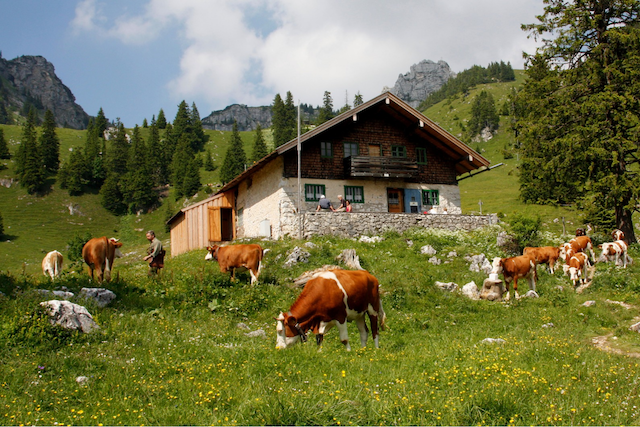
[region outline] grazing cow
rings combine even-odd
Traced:
[[[262,268],[262,261],[265,251],[259,244],[246,244],[244,245],[238,245],[222,246],[214,245],[207,248],[208,252],[204,260],[210,260],[214,259],[218,261],[221,273],[225,273],[231,270],[232,274],[232,280],[235,280],[235,269],[240,268],[249,270],[251,277],[251,282],[252,286],[258,279]]]
[[[547,264],[549,268],[551,274],[554,274],[554,266],[560,256],[560,248],[552,246],[548,246],[544,247],[525,247],[523,251],[523,255],[528,255],[532,256],[535,260],[536,264]]]
[[[592,259],[595,261],[596,259],[591,240],[588,236],[579,236],[570,240],[568,244],[566,243],[560,247],[561,251],[560,256],[565,262],[570,258],[572,254],[569,250],[569,247],[574,254],[578,252],[585,252],[587,249],[591,255]]]
[[[569,258],[567,262],[563,267],[565,274],[569,273],[570,280],[573,282],[573,286],[576,287],[579,280],[581,284],[586,284],[588,279],[587,274],[588,260],[588,256],[582,252],[578,252]]]
[[[600,257],[598,260],[600,262],[605,262],[610,261],[612,257],[615,259],[615,265],[618,266],[622,264],[623,268],[626,268],[627,264],[632,262],[632,260],[628,255],[628,245],[622,240],[618,240],[614,242],[603,243],[597,247],[603,250]]]
[[[110,281],[111,277],[111,271],[115,258],[120,258],[122,255],[119,249],[123,244],[114,238],[99,237],[89,240],[84,246],[82,252],[83,258],[85,262],[89,267],[91,279],[94,280],[94,270],[97,271],[98,282],[102,283],[103,279]]]
[[[42,262],[42,271],[45,276],[49,275],[52,280],[60,276],[62,268],[63,262],[63,257],[61,253],[55,250],[46,254]]]
[[[365,347],[368,336],[368,332],[365,321],[365,313],[368,315],[375,347],[379,347],[378,326],[383,331],[386,318],[379,295],[379,284],[377,279],[367,271],[361,270],[345,270],[337,269],[320,273],[307,282],[302,292],[287,313],[282,313],[276,318],[277,348],[285,348],[293,345],[300,341],[306,342],[306,334],[310,329],[316,336],[316,341],[320,348],[324,335],[334,325],[338,327],[340,339],[349,351],[347,321],[355,321],[360,332],[361,345]]]
[[[517,291],[517,280],[520,278],[527,278],[529,282],[529,289],[535,291],[536,289],[536,282],[537,276],[535,259],[530,255],[523,255],[509,258],[503,258],[497,257],[493,259],[493,264],[492,274],[503,274],[506,292],[505,302],[510,299],[509,283],[513,280],[514,293],[516,298],[520,298]]]
[[[618,229],[614,229],[612,233],[612,237],[614,241],[623,240],[625,240],[625,237],[624,232]]]

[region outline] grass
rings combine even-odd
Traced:
[[[91,286],[85,274],[68,273],[56,284],[36,275],[0,274],[0,290],[7,296],[0,299],[0,338],[8,344],[0,348],[0,419],[2,424],[91,425],[203,425],[568,425],[636,425],[640,420],[637,404],[640,369],[637,360],[600,351],[591,344],[592,337],[614,334],[627,350],[639,351],[639,335],[628,330],[639,308],[626,309],[606,299],[635,303],[640,285],[636,263],[625,271],[610,265],[598,265],[594,284],[583,294],[574,293],[566,277],[549,275],[540,268],[539,299],[521,299],[508,304],[469,300],[459,294],[439,291],[434,285],[435,280],[482,283],[484,274],[470,272],[463,256],[483,252],[489,257],[501,254],[494,244],[499,226],[471,233],[411,230],[403,234],[387,233],[383,242],[369,244],[331,237],[315,238],[309,263],[283,269],[287,254],[302,241],[261,242],[269,249],[261,282],[252,288],[245,272],[232,284],[215,263],[204,262],[204,251],[195,251],[170,259],[160,280],[147,279],[146,268],[135,252],[116,262],[117,279],[107,285],[119,298],[105,309],[84,302],[100,326],[100,331],[91,335],[64,334],[38,317],[39,295],[30,290],[65,286],[76,294],[82,286]],[[335,329],[328,333],[320,353],[313,341],[287,350],[275,350],[274,316],[291,305],[300,290],[292,288],[292,279],[302,272],[331,262],[345,248],[355,248],[362,264],[380,279],[389,329],[381,333],[381,348],[359,348],[357,327],[348,325],[354,350],[346,353]],[[442,265],[430,265],[419,248],[427,243],[437,249]],[[245,333],[263,329],[265,337],[249,337]],[[484,338],[503,339],[504,344],[484,344]],[[75,381],[80,375],[89,378],[83,386]],[[449,259],[446,254],[455,249],[459,256]],[[586,300],[596,300],[595,306],[583,307]]]

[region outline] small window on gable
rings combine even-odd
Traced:
[[[437,190],[423,190],[422,193],[423,201],[423,205],[439,205],[439,191]]]
[[[364,203],[364,191],[362,186],[344,186],[345,199],[352,203]]]
[[[417,163],[420,164],[427,164],[427,152],[426,148],[418,148],[416,149],[417,159]]]
[[[395,145],[391,147],[392,158],[393,157],[406,157],[406,146],[401,146]]]
[[[317,184],[305,184],[305,201],[317,201],[320,199],[320,195],[325,195],[325,186]]]
[[[358,143],[346,142],[344,144],[344,156],[345,158],[353,156],[358,156],[359,152],[358,151]]]
[[[330,142],[321,142],[321,157],[324,158],[332,158],[333,156],[332,143]]]

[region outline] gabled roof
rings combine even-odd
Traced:
[[[408,126],[412,126],[417,134],[421,136],[455,161],[456,172],[460,175],[481,168],[489,167],[490,162],[468,146],[446,131],[434,122],[390,92],[386,92],[373,99],[337,116],[332,119],[301,135],[300,140],[301,145],[307,141],[340,124],[347,120],[352,120],[362,112],[378,106],[384,105],[389,113],[396,117],[400,121],[406,122]],[[298,138],[295,138],[277,148],[220,189],[217,194],[233,188],[246,178],[252,175],[273,159],[290,150],[297,150]]]

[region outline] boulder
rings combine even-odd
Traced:
[[[468,283],[463,286],[461,291],[463,295],[464,295],[473,300],[478,300],[479,298],[479,291],[477,285],[473,281],[469,283]]]
[[[432,257],[427,261],[434,265],[439,265],[441,264],[441,260],[434,256],[435,257]]]
[[[636,332],[640,332],[640,322],[638,322],[631,326],[630,327],[629,329]]]
[[[434,255],[438,252],[430,245],[426,245],[421,247],[421,254],[428,255]]]
[[[310,256],[310,253],[296,246],[293,250],[289,255],[287,259],[283,265],[286,269],[300,262],[308,263],[308,260]]]
[[[448,283],[436,281],[435,284],[439,289],[446,291],[453,292],[457,291],[458,287],[457,283],[451,282],[446,282]]]
[[[471,263],[469,269],[470,271],[475,272],[483,272],[486,274],[490,274],[492,269],[492,265],[483,253],[479,255],[475,255],[468,257],[464,258]]]
[[[66,291],[58,290],[50,291],[52,290],[41,289],[37,289],[36,292],[37,292],[48,297],[53,296],[67,300],[72,298],[73,296],[74,298],[74,293]]]
[[[80,292],[80,297],[93,300],[100,308],[104,307],[110,303],[116,298],[116,294],[111,291],[104,288],[82,288]]]
[[[85,333],[89,333],[99,328],[92,316],[85,307],[67,301],[52,300],[39,303],[47,309],[52,324],[57,324],[66,329],[81,331]]]

